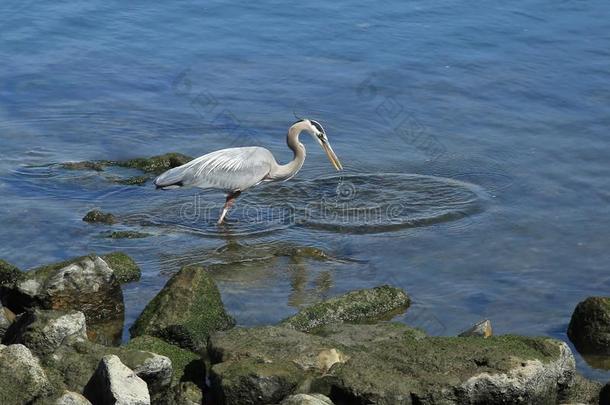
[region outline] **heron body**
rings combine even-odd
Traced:
[[[157,188],[166,190],[184,187],[195,187],[205,189],[220,189],[228,193],[225,205],[218,221],[221,224],[238,195],[242,192],[262,182],[269,182],[286,181],[296,175],[303,165],[306,154],[305,146],[299,141],[299,134],[304,131],[312,135],[323,148],[332,163],[337,170],[341,170],[342,166],[332,149],[324,130],[318,122],[312,120],[304,119],[296,122],[289,129],[287,137],[287,145],[294,152],[293,160],[286,164],[279,164],[269,150],[261,147],[241,147],[218,150],[197,158],[181,166],[168,170],[156,178],[154,183]]]

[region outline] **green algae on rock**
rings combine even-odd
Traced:
[[[113,179],[113,182],[124,185],[137,185],[139,186],[145,184],[152,177],[144,175],[146,176],[134,176],[126,178]]]
[[[387,404],[402,403],[409,400],[419,404],[506,403],[530,403],[553,404],[567,397],[575,372],[575,362],[569,348],[562,342],[551,339],[513,336],[499,336],[483,339],[476,337],[428,337],[420,331],[396,323],[381,323],[373,325],[334,324],[316,329],[315,335],[279,327],[238,328],[214,334],[210,340],[209,349],[212,362],[211,377],[221,397],[229,403],[263,404],[297,391],[302,392],[313,389],[328,396],[337,403],[364,403]]]
[[[389,319],[394,316],[405,311],[410,306],[410,300],[407,294],[401,289],[385,285],[378,287],[353,291],[318,303],[304,309],[295,315],[283,320],[279,325],[307,332],[322,325],[345,322],[359,322],[383,319]]]
[[[122,252],[115,252],[102,256],[102,258],[112,270],[117,280],[120,284],[137,281],[141,278],[141,270],[134,260],[126,254]]]
[[[151,235],[152,234],[135,231],[113,231],[113,232],[106,234],[106,237],[114,239],[136,239],[145,238],[151,236]]]
[[[117,223],[117,219],[113,214],[109,213],[105,213],[99,210],[95,209],[90,211],[84,216],[82,220],[86,222],[93,223],[101,223],[105,224],[110,225]]]
[[[23,278],[12,286],[3,288],[4,299],[7,307],[13,312],[18,314],[30,309],[38,308],[42,309],[73,310],[81,311],[85,314],[89,339],[106,344],[120,344],[124,318],[124,307],[122,290],[112,270],[103,259],[95,255],[88,255],[33,269],[25,273]]]
[[[86,170],[103,171],[105,166],[104,162],[88,161],[82,161],[78,162],[65,162],[61,164],[62,168],[70,170]]]
[[[9,286],[13,284],[17,281],[22,279],[24,277],[24,273],[20,271],[17,267],[9,263],[2,259],[0,259],[0,287],[5,286]]]
[[[166,341],[194,351],[203,351],[210,333],[231,328],[235,322],[226,312],[218,289],[211,276],[204,268],[195,266],[186,266],[173,276],[157,296],[153,298],[130,329],[132,337],[147,335],[159,337]]]
[[[180,153],[171,152],[161,155],[159,155],[146,158],[138,158],[122,161],[112,162],[110,163],[118,166],[138,169],[148,173],[159,174],[169,169],[180,166],[192,160],[194,158]]]
[[[610,356],[610,297],[589,297],[577,305],[572,315],[569,325],[567,333],[570,339],[580,353],[586,354]]]
[[[5,346],[0,345],[0,404],[28,404],[44,398],[52,394],[53,388],[47,376],[38,359],[32,355],[29,349],[20,344]]]
[[[156,353],[168,357],[172,363],[173,372],[172,385],[177,384],[182,381],[190,381],[200,386],[204,385],[205,377],[205,365],[203,360],[200,355],[190,351],[168,343],[161,339],[152,336],[144,335],[133,338],[124,346],[125,348]]]

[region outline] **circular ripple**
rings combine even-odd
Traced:
[[[277,187],[268,187],[255,195],[249,200],[263,207],[265,202],[272,198],[280,200],[285,212],[292,212],[295,223],[304,226],[334,231],[365,233],[383,232],[394,229],[419,227],[442,222],[459,220],[481,211],[484,207],[485,193],[481,188],[475,185],[451,179],[424,175],[382,173],[384,174],[356,174],[344,176],[323,177],[308,181],[283,184]]]

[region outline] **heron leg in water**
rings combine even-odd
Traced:
[[[241,193],[242,192],[238,190],[233,192],[232,192],[227,195],[226,201],[219,219],[217,223],[219,225],[223,223],[225,217],[229,210],[233,205],[235,201],[235,200]]]

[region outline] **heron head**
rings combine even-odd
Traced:
[[[309,119],[302,120],[307,124],[306,131],[310,133],[322,147],[336,170],[342,170],[342,165],[338,158],[334,152],[330,144],[325,131],[319,122]]]

